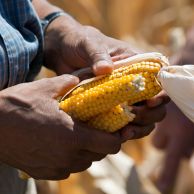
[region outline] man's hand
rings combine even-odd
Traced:
[[[164,108],[162,105],[156,108],[150,108],[146,105],[134,108],[137,114],[137,118],[133,123],[116,133],[110,134],[92,129],[80,122],[76,121],[59,109],[56,98],[64,93],[79,82],[76,77],[68,75],[65,75],[48,79],[44,79],[35,82],[22,84],[6,89],[0,92],[0,119],[1,125],[0,129],[1,133],[0,138],[0,161],[27,172],[31,176],[37,179],[48,179],[55,180],[67,178],[72,173],[82,171],[86,169],[91,165],[93,161],[97,161],[103,158],[108,154],[114,154],[118,152],[121,146],[121,142],[130,139],[140,138],[148,134],[153,128],[153,123],[161,119],[164,113]]]
[[[70,73],[82,67],[93,66],[93,70],[96,75],[108,73],[112,70],[112,62],[136,54],[132,50],[127,43],[111,38],[106,36],[96,29],[92,27],[82,25],[73,23],[72,25],[69,24],[70,29],[71,33],[68,33],[65,27],[64,18],[60,17],[50,25],[47,31],[45,38],[46,41],[45,46],[45,56],[46,64],[53,64],[52,68],[59,74],[66,72]],[[130,124],[120,131],[123,142],[130,139],[134,139],[143,137],[149,134],[154,128],[154,123],[160,121],[164,118],[165,112],[165,104],[170,100],[163,92],[161,94],[148,101],[141,106],[134,106],[133,112],[137,115],[135,121]]]
[[[79,122],[75,121],[69,116],[61,110],[60,111],[56,98],[78,83],[78,79],[69,75],[65,75],[48,79],[44,79],[30,83],[26,83],[11,87],[0,92],[0,161],[7,164],[27,172],[31,176],[37,179],[50,179],[55,180],[67,178],[72,173],[82,171],[86,169],[91,165],[93,161],[97,161],[102,159],[108,154],[114,154],[119,151],[121,144],[121,140],[119,136],[115,134],[110,134],[92,129]]]
[[[122,41],[114,39],[104,35],[100,31],[93,27],[89,26],[84,26],[76,22],[72,18],[67,19],[68,16],[61,16],[52,22],[48,27],[45,37],[45,62],[48,67],[54,70],[58,74],[67,73],[71,73],[76,70],[85,67],[93,67],[93,70],[96,75],[108,73],[112,72],[112,65],[113,61],[119,60],[121,58],[125,58],[135,54],[132,50],[130,46],[126,43]]]
[[[174,103],[170,102],[167,106],[167,113],[165,118],[161,123],[157,124],[157,128],[156,133],[154,137],[153,142],[156,147],[160,149],[165,149],[166,151],[166,157],[163,169],[159,178],[158,183],[157,183],[159,188],[164,194],[169,193],[171,193],[175,182],[180,162],[183,158],[188,157],[190,156],[193,150],[194,144],[193,137],[194,139],[194,125],[190,120],[186,118],[183,114],[177,107]]]

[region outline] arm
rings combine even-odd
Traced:
[[[106,156],[109,153],[113,154],[119,151],[120,147],[120,139],[118,136],[97,131],[86,127],[83,123],[79,123],[75,121],[69,116],[59,109],[58,104],[57,97],[78,83],[78,78],[68,75],[64,75],[55,78],[45,79],[29,83],[20,84],[0,91],[0,162],[2,162],[27,172],[31,176],[37,179],[46,179],[55,180],[67,178],[71,173],[83,171],[91,165],[93,161],[99,160]]]
[[[89,66],[93,67],[94,73],[97,74],[103,74],[108,73],[112,71],[112,60],[118,60],[121,56],[124,57],[129,56],[135,54],[132,50],[130,46],[125,42],[114,39],[104,35],[100,31],[93,27],[89,26],[82,25],[67,14],[68,15],[61,16],[53,21],[48,27],[45,34],[45,65],[50,68],[54,70],[57,74],[70,73],[74,71],[83,67]],[[53,6],[45,0],[34,0],[33,4],[40,18],[44,17],[50,13],[60,10],[60,9]]]

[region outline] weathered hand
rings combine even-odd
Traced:
[[[59,108],[56,98],[79,82],[77,78],[69,75],[64,75],[58,77],[22,84],[6,89],[0,92],[0,133],[0,162],[2,162],[27,172],[31,176],[37,179],[50,179],[55,180],[67,178],[72,173],[82,171],[86,169],[95,161],[102,159],[108,154],[113,154],[119,151],[121,144],[121,138],[117,135],[109,134],[91,129],[87,127],[82,123],[72,120],[72,118],[62,111]]]
[[[47,30],[45,38],[45,61],[47,66],[55,70],[58,74],[67,73],[71,73],[76,70],[88,66],[93,67],[93,70],[96,75],[108,73],[112,70],[112,62],[133,55],[138,52],[134,51],[127,43],[106,36],[96,29],[92,27],[88,26],[83,26],[73,20],[71,24],[69,24],[69,20],[64,20],[64,17],[61,17],[56,20],[52,22]],[[129,139],[133,139],[140,138],[147,135],[152,131],[154,127],[154,123],[161,120],[165,116],[165,111],[164,104],[166,103],[163,97],[160,98],[156,97],[149,102],[139,107],[134,107],[134,112],[137,113],[137,117],[135,121],[129,125],[124,128],[121,132],[122,140],[125,141]]]
[[[93,70],[96,75],[103,74],[111,72],[112,68],[112,61],[119,60],[121,57],[124,58],[135,54],[131,47],[125,42],[108,37],[101,33],[100,31],[93,27],[80,25],[73,20],[71,24],[66,24],[68,23],[62,16],[51,23],[48,28],[45,37],[45,61],[47,66],[55,70],[57,74],[70,73],[74,71],[83,67],[89,66],[93,67]]]
[[[177,108],[175,104],[171,102],[167,106],[167,114],[165,118],[162,122],[157,125],[157,129],[153,140],[154,145],[158,148],[166,150],[166,154],[164,166],[161,173],[157,184],[158,184],[159,189],[165,194],[167,193],[171,193],[176,179],[176,175],[177,175],[180,162],[183,158],[188,157],[190,156],[194,147],[194,140],[193,142],[194,134],[194,125],[190,120],[185,117],[181,111]]]

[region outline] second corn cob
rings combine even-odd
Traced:
[[[120,105],[118,105],[112,109],[106,112],[100,114],[88,121],[88,124],[94,128],[110,132],[118,131],[116,130],[120,129],[130,122],[134,120],[135,116],[135,114],[131,113],[132,108],[126,103]]]

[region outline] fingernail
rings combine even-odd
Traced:
[[[98,75],[103,75],[104,74],[111,73],[113,69],[112,65],[113,64],[109,62],[104,60],[105,61],[100,61],[96,64],[94,65],[93,70],[94,68],[94,73]]]

